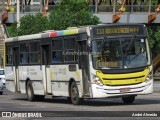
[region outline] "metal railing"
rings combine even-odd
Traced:
[[[133,13],[134,12],[138,13],[145,12],[150,12],[148,13],[152,12],[155,12],[155,10],[157,7],[157,5],[150,5],[152,6],[146,5],[142,6],[138,5],[125,5],[125,11],[123,12],[129,12]],[[92,12],[97,12],[95,13],[104,12],[113,12],[114,11],[114,7],[115,9],[115,12],[119,12],[119,10],[121,7],[121,5],[116,5],[115,7],[113,5],[98,5],[97,7],[95,6],[90,6]],[[149,9],[150,8],[152,9]]]
[[[147,13],[155,12],[155,10],[157,7],[157,5],[150,5],[152,6],[146,5],[142,6],[138,5],[125,5],[125,12],[137,13],[144,12],[149,12]],[[90,8],[91,12],[95,13],[106,12],[111,12],[111,13],[115,11],[115,12],[119,12],[119,10],[121,7],[121,5],[115,5],[115,8],[114,5],[98,5],[96,6],[90,6]],[[43,11],[45,6],[40,7],[40,5],[22,5],[24,6],[20,6],[20,12],[23,13],[27,12],[32,13],[36,13],[41,12]],[[16,13],[17,11],[17,6],[12,5],[11,7],[10,5],[10,13]],[[49,5],[49,9],[48,11],[56,9],[54,6],[55,5]],[[0,12],[4,11],[3,8],[3,6],[0,6]]]

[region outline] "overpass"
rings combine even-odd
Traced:
[[[147,24],[149,15],[151,15],[155,13],[155,9],[158,7],[155,5],[144,5],[143,7],[139,5],[126,5],[125,7],[125,11],[121,14],[121,18],[116,22],[119,23],[143,23]],[[90,11],[95,15],[101,19],[99,20],[103,23],[113,23],[112,16],[118,13],[119,13],[119,9],[121,8],[121,5],[99,5],[95,6],[90,6]],[[24,6],[20,6],[20,17],[30,14],[42,13],[44,7],[45,6],[41,7],[38,5],[26,5]],[[7,23],[12,23],[16,21],[16,6],[10,6],[9,18],[8,19],[6,22]],[[0,48],[3,48],[4,44],[4,39],[5,33],[4,35],[1,28],[0,30]],[[154,58],[154,68],[156,68],[155,71],[160,65],[160,56],[159,54],[155,60]],[[157,17],[152,23],[160,24],[160,14],[157,14]],[[4,10],[4,6],[0,6],[0,13],[2,14]],[[3,49],[0,49],[0,61],[3,55]],[[51,10],[54,10],[54,5],[49,5],[49,11]],[[47,14],[49,15],[49,12]]]
[[[142,6],[138,5],[125,5],[125,10],[121,15],[121,19],[118,19],[120,20],[116,22],[119,23],[148,23],[148,16],[155,13],[155,9],[157,8],[157,5],[146,5]],[[90,6],[91,9],[90,9],[92,13],[101,19],[99,20],[103,23],[112,23],[112,16],[118,13],[119,13],[119,9],[121,8],[121,5],[98,5],[96,6]],[[39,5],[23,5],[25,6],[20,6],[20,17],[25,16],[23,15],[31,14],[42,13],[44,6],[40,7]],[[16,21],[16,6],[10,6],[9,18],[8,19],[6,22],[7,23],[12,23]],[[160,14],[157,14],[157,19],[156,19],[151,23],[160,23]],[[54,10],[54,5],[49,5],[49,11],[52,10]],[[1,15],[4,8],[3,6],[0,6],[0,13]],[[49,15],[49,12],[48,13]]]

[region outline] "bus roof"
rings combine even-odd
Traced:
[[[133,24],[102,24],[96,25],[82,26],[78,28],[74,27],[68,28],[70,29],[62,30],[55,31],[53,30],[49,30],[41,33],[28,35],[14,37],[12,38],[7,38],[5,42],[12,42],[17,41],[30,40],[43,38],[54,37],[69,35],[78,34],[87,32],[87,28],[93,27],[92,28],[102,27],[109,26],[107,27],[124,26],[134,26],[139,25],[137,26],[145,27],[144,24],[137,24],[131,23]]]
[[[76,28],[64,30],[54,31],[55,30],[51,31],[46,31],[41,33],[28,35],[20,36],[9,38],[7,38],[5,42],[21,41],[26,40],[38,39],[42,38],[55,37],[69,35],[78,34],[87,32],[86,31],[86,27],[81,27],[83,28]]]

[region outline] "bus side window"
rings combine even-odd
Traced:
[[[54,50],[52,53],[52,63],[53,63],[57,62],[57,58],[56,53]]]
[[[58,38],[60,39],[56,39],[52,40],[52,57],[51,62],[54,63],[58,63],[56,62],[61,63],[63,59],[62,58],[62,52],[63,44],[61,43],[63,43],[62,39]]]
[[[29,51],[29,55],[30,63],[33,64],[39,64],[40,62],[40,42],[30,42],[29,46],[30,44],[29,49],[30,47]]]
[[[12,63],[12,56],[13,58],[12,53],[12,47],[8,45],[6,47],[6,63],[7,65],[11,65]]]
[[[75,43],[76,38],[74,37],[68,37],[64,39],[64,49],[63,53],[65,53],[64,57],[64,61],[67,62],[76,62],[77,61],[76,50],[76,41]]]
[[[23,54],[20,54],[20,64],[23,64],[24,62]]]
[[[28,57],[29,50],[28,45],[30,45],[26,42],[27,43],[20,43],[20,52],[19,56],[20,54],[19,58],[20,56],[19,63],[22,64],[28,64],[29,62],[29,55]]]

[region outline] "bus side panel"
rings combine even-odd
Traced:
[[[15,89],[15,73],[14,75],[15,71],[14,73],[14,67],[10,66],[6,66],[5,69],[6,83],[6,87],[9,91],[13,92],[17,91]]]
[[[20,86],[19,84],[20,88],[20,92],[22,93],[26,93],[26,81],[27,77],[26,79],[27,73],[27,72],[24,68],[26,67],[24,66],[19,66],[19,82]]]
[[[72,80],[76,81],[79,91],[80,98],[82,95],[82,90],[81,92],[82,88],[81,89],[82,85],[81,87],[82,78],[82,74],[80,70],[78,69],[78,65],[75,65],[76,69],[76,71],[69,71],[69,65],[57,65],[56,67],[52,66],[51,67],[51,72],[55,74],[53,75],[57,77],[54,77],[51,78],[52,82],[52,94],[55,96],[69,96],[69,80],[74,79]],[[56,78],[56,80],[54,79]]]
[[[20,88],[22,93],[26,92],[25,89],[26,88],[25,85],[27,79],[29,79],[31,81],[34,92],[34,94],[38,95],[42,95],[46,94],[44,92],[44,87],[43,82],[42,73],[40,65],[36,65],[32,66],[23,66],[19,67],[20,76],[19,77],[21,81],[20,84]]]
[[[42,76],[43,80],[44,90],[46,94],[51,94],[52,93],[51,84],[51,77],[54,76],[54,73],[50,72],[50,68],[48,68],[44,65],[42,65]]]

